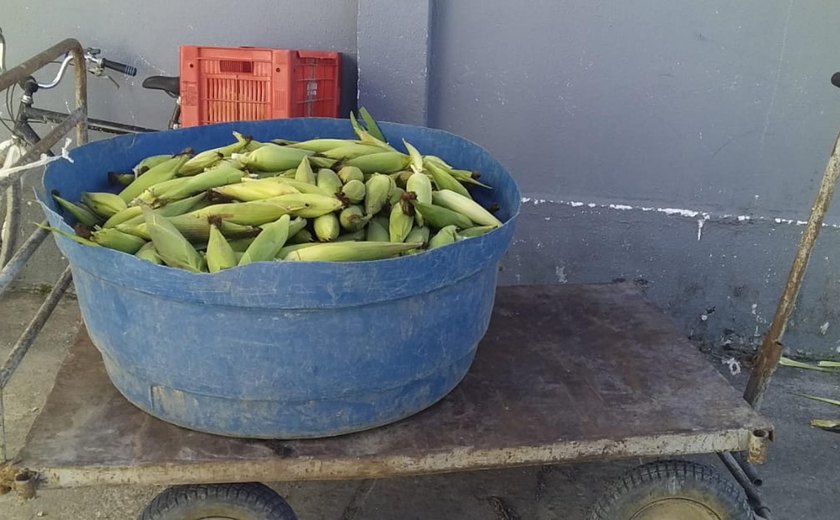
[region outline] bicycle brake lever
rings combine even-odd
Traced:
[[[119,84],[113,77],[106,73],[101,73],[100,75],[106,77],[117,89],[121,88]]]

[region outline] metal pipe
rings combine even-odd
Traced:
[[[14,280],[25,264],[34,253],[48,235],[48,231],[42,228],[37,228],[21,246],[9,262],[0,271],[0,296],[4,293]],[[46,221],[41,223],[46,224]]]
[[[75,66],[75,90],[76,110],[82,113],[83,117],[77,121],[76,130],[76,141],[77,147],[88,142],[87,113],[87,78],[86,61],[81,46],[77,41],[73,40],[77,44],[69,49],[74,56]]]
[[[735,479],[744,490],[751,505],[756,513],[766,520],[772,520],[771,511],[764,503],[759,490],[755,487],[736,460],[734,456],[729,452],[717,453],[723,463],[727,468]]]
[[[3,389],[0,387],[0,465],[4,464],[8,461],[6,440],[7,438],[5,427],[5,419],[4,396]]]
[[[840,171],[840,135],[837,136],[829,161],[826,166],[823,178],[807,224],[802,236],[799,247],[772,322],[768,331],[765,335],[754,365],[744,396],[754,409],[759,410],[762,404],[765,392],[776,369],[782,353],[782,339],[788,321],[793,309],[809,261],[813,246],[820,231],[826,213],[832,198]]]
[[[2,29],[0,26],[0,74],[5,73],[6,50],[5,38],[4,38]]]
[[[16,164],[20,166],[40,159],[41,155],[46,153],[66,134],[71,131],[74,125],[77,127],[77,134],[79,133],[78,124],[84,122],[86,118],[86,112],[81,109],[77,109],[69,114],[67,118],[27,151]],[[0,178],[0,189],[7,187],[22,177],[26,172],[26,170],[21,170]],[[82,133],[85,140],[87,136],[87,128],[85,123]]]
[[[6,190],[6,206],[5,217],[3,221],[0,241],[0,267],[5,266],[13,256],[17,242],[20,217],[21,213],[22,183],[19,181],[10,185]]]
[[[738,456],[733,457],[752,483],[757,487],[763,486],[763,479],[759,475],[756,469],[753,465],[749,463],[744,453],[739,453]]]

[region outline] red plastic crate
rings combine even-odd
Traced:
[[[234,48],[195,46],[181,46],[180,54],[181,127],[186,127],[240,120],[258,120],[297,117],[337,117],[339,108],[340,53],[299,50],[286,50],[248,47]]]

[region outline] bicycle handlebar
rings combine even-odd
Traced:
[[[106,68],[131,76],[136,76],[137,70],[135,67],[103,58],[99,56],[99,49],[87,48],[84,53],[85,61],[90,64],[89,70],[93,75],[102,76],[102,69]],[[38,82],[38,89],[50,89],[55,87],[62,79],[68,66],[73,60],[72,55],[67,54],[62,61],[55,77],[51,82],[44,84]]]
[[[135,67],[103,58],[101,60],[101,66],[124,74],[130,76],[136,76],[137,70]]]

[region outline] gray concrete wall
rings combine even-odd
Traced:
[[[456,132],[484,145],[513,171],[526,198],[515,246],[504,262],[502,283],[589,282],[634,279],[693,338],[714,346],[755,344],[769,321],[821,174],[840,116],[840,94],[827,80],[840,64],[833,51],[840,42],[834,22],[840,15],[840,5],[779,0],[677,4],[652,0],[587,2],[544,0],[513,2],[470,0],[420,2],[410,10],[394,10],[378,0],[319,2],[259,2],[207,8],[207,2],[143,3],[74,2],[74,8],[50,9],[49,2],[13,2],[3,10],[12,63],[61,38],[71,35],[141,69],[140,75],[177,72],[177,46],[182,43],[330,48],[345,52],[345,107],[354,102],[356,48],[361,75],[359,101],[372,107],[379,119],[429,124]],[[794,351],[836,356],[840,338],[838,268],[833,252],[840,249],[839,204],[832,211],[811,266],[786,342]],[[137,79],[118,90],[103,82],[91,82],[91,114],[161,127],[171,107],[163,95],[141,90]],[[45,254],[23,278],[29,284],[52,280],[58,261]],[[394,104],[408,88],[412,102]],[[410,28],[395,34],[393,23]]]
[[[44,0],[4,0],[0,19],[7,45],[7,65],[12,67],[64,38],[75,37],[86,47],[99,47],[105,57],[135,66],[139,70],[135,79],[115,74],[119,90],[107,80],[89,77],[89,116],[155,128],[165,129],[174,102],[162,92],[143,89],[141,85],[143,78],[150,75],[178,75],[179,45],[249,46],[302,49],[333,50],[343,52],[342,73],[342,112],[346,113],[355,106],[356,78],[356,2],[344,0],[311,0],[303,3],[290,0],[254,0],[247,2],[210,2],[199,0],[120,2],[93,0],[56,3]],[[19,284],[25,287],[52,283],[64,268],[52,241],[47,242],[20,277]],[[72,75],[60,90],[37,94],[37,106],[59,110],[73,104]],[[27,224],[44,218],[39,208],[30,205],[23,219]],[[40,174],[33,171],[29,187],[39,182]],[[35,77],[46,80],[52,76],[47,73]],[[27,189],[28,203],[32,202],[31,189]],[[5,106],[0,106],[0,112],[6,117]],[[5,140],[5,129],[0,128],[0,133]]]
[[[840,40],[834,21],[840,17],[840,4],[788,0],[683,2],[639,1],[570,2],[566,1],[495,2],[462,0],[436,3],[433,19],[430,82],[430,123],[482,143],[514,173],[527,200],[515,245],[505,264],[503,283],[582,282],[639,279],[652,299],[667,310],[689,335],[714,345],[752,342],[766,329],[803,227],[794,221],[806,219],[840,120],[840,92],[829,84],[830,75],[840,67],[836,53]],[[823,232],[786,343],[794,349],[827,355],[840,343],[838,263],[833,254],[840,249],[840,233],[833,226]],[[839,203],[831,211],[830,220],[838,223]]]

